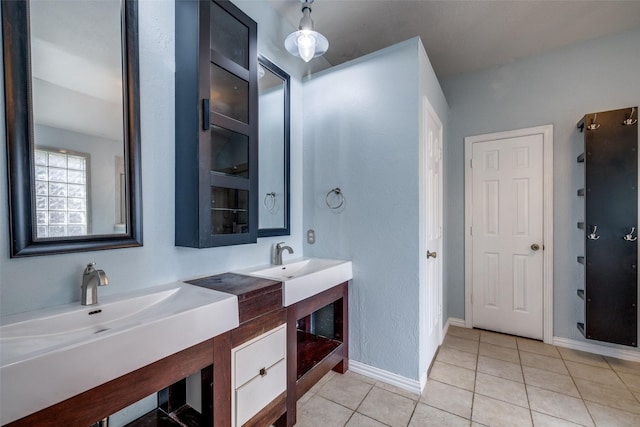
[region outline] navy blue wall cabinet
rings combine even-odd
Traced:
[[[585,315],[584,322],[578,323],[578,329],[589,339],[637,347],[637,319],[638,203],[638,140],[637,107],[588,114],[577,124],[584,137],[584,154],[577,159],[584,164],[585,188],[580,196],[584,196],[584,259],[585,277],[584,290],[577,294],[584,299]]]
[[[251,243],[257,242],[258,216],[258,151],[257,24],[230,2],[225,0],[208,1],[178,0],[176,4],[176,46],[175,108],[176,122],[175,245],[200,248]]]

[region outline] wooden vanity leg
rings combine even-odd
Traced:
[[[349,368],[349,355],[348,351],[349,347],[348,338],[349,334],[348,327],[348,282],[345,282],[342,291],[342,298],[334,303],[334,328],[336,340],[343,342],[343,360],[335,366],[333,370],[343,375]]]
[[[297,380],[297,320],[295,310],[288,308],[287,313],[287,387],[286,410],[286,414],[278,420],[277,427],[289,427],[294,426],[297,420],[297,388],[296,384]]]
[[[231,426],[231,361],[231,332],[226,332],[214,338],[213,385],[213,427],[227,427]]]

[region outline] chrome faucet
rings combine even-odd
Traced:
[[[294,253],[293,249],[289,246],[281,246],[285,243],[284,242],[280,242],[275,245],[272,250],[272,264],[277,265],[282,265],[283,263],[282,259],[282,255],[285,250],[290,254]]]
[[[108,285],[108,277],[104,271],[95,269],[95,263],[91,261],[84,270],[82,281],[82,294],[81,305],[93,305],[98,303],[97,291],[97,287]]]

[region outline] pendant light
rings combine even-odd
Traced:
[[[314,30],[313,20],[310,18],[311,10],[310,6],[314,0],[300,0],[302,3],[302,10],[303,16],[300,21],[298,30],[288,35],[285,41],[285,47],[290,54],[301,57],[305,62],[309,62],[312,58],[323,55],[327,51],[329,44],[328,40],[321,34]]]

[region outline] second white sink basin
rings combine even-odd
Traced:
[[[102,297],[99,304],[83,307],[80,302],[1,318],[0,327],[0,408],[0,426],[11,422],[206,340],[239,326],[237,296],[177,282],[125,294]]]
[[[272,265],[255,267],[238,271],[238,273],[281,281],[283,285],[283,305],[288,306],[317,294],[332,287],[349,280],[353,277],[351,261],[317,258],[305,258],[292,261],[280,266]]]

